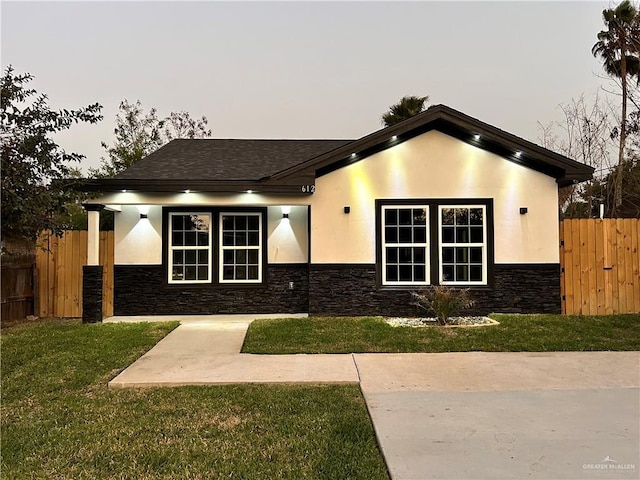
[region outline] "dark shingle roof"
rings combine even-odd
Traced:
[[[299,164],[352,142],[352,140],[263,140],[241,139],[176,139],[144,158],[128,169],[115,177],[116,179],[139,180],[166,180],[189,179],[229,181],[230,180],[259,180]]]

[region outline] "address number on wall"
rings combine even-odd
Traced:
[[[316,189],[315,185],[302,185],[301,188],[302,193],[314,193]]]

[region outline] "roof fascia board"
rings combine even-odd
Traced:
[[[187,190],[198,192],[241,193],[245,193],[250,190],[254,192],[281,194],[296,194],[307,195],[311,192],[302,191],[300,183],[291,183],[267,184],[257,181],[205,181],[177,179],[173,180],[153,180],[108,178],[110,179],[86,179],[80,186],[81,190],[87,192],[115,192],[124,190],[146,192],[183,192]]]

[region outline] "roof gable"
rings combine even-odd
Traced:
[[[434,129],[496,154],[508,160],[544,173],[557,179],[560,187],[591,179],[594,169],[587,165],[578,162],[483,122],[444,105],[436,105],[417,115],[395,125],[382,129],[301,164],[291,167],[272,176],[270,181],[277,181],[296,175],[313,171],[316,176],[321,176],[343,166],[362,160],[372,154]]]

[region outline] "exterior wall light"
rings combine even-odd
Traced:
[[[528,208],[526,207],[520,207],[519,212],[522,216],[523,215],[528,213]]]
[[[481,136],[480,134],[476,134],[474,137],[475,140],[478,141],[480,140]]]
[[[190,193],[190,189],[187,189],[183,192],[187,194]]]
[[[142,213],[140,213],[140,219],[148,219],[148,214]]]
[[[391,140],[395,141],[396,139],[397,141],[397,135],[393,135],[391,138]]]
[[[349,214],[350,212],[350,206],[344,206],[344,209],[343,210],[345,214]]]
[[[283,219],[289,219],[289,213],[283,213],[282,216]]]
[[[354,152],[355,153],[351,153],[351,158],[352,158],[356,157],[356,153]]]
[[[123,193],[127,193],[127,190],[126,189],[122,189],[121,192]]]
[[[515,154],[515,156],[519,158],[520,156],[521,158],[522,153],[521,151],[517,151]]]
[[[248,194],[252,194],[253,192],[253,190],[249,189],[250,190],[246,190],[247,195]]]

